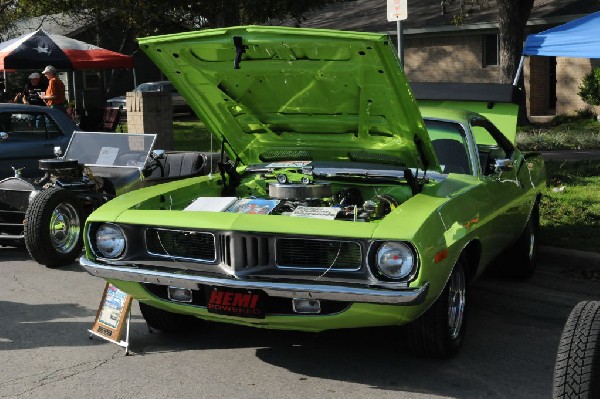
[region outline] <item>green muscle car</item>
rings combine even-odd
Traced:
[[[437,97],[456,90],[432,90],[415,99],[387,35],[294,28],[250,26],[216,29],[140,39],[140,46],[174,84],[206,126],[222,142],[223,161],[214,173],[137,190],[118,197],[94,212],[85,222],[86,254],[79,261],[89,273],[104,278],[139,301],[142,314],[150,326],[165,331],[183,328],[190,317],[265,328],[311,331],[372,326],[401,326],[402,340],[415,353],[439,358],[457,354],[464,336],[469,286],[498,255],[509,255],[502,267],[514,276],[529,277],[535,268],[540,190],[545,180],[543,161],[537,154],[523,154],[513,146],[516,105],[493,99],[477,103],[470,95],[458,96],[456,104]],[[491,91],[492,98],[503,91]]]

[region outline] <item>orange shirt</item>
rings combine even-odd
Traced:
[[[54,105],[60,105],[66,103],[65,92],[65,87],[62,81],[55,76],[49,80],[49,83],[45,93],[46,96],[56,96],[52,99],[46,100],[46,104],[49,106]]]

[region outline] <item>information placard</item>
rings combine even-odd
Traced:
[[[132,297],[109,283],[107,283],[105,287],[100,305],[98,309],[95,321],[92,327],[88,332],[122,346],[127,344],[120,341],[126,326],[126,319],[130,310]]]
[[[396,21],[406,20],[408,15],[407,10],[407,0],[387,0],[387,20],[391,22]]]

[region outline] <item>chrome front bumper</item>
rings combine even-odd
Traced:
[[[96,263],[82,256],[79,263],[88,273],[105,279],[148,283],[192,289],[198,289],[199,284],[224,287],[263,290],[267,295],[276,297],[310,299],[397,305],[419,305],[425,300],[430,284],[426,283],[421,287],[413,289],[407,288],[397,289],[368,287],[367,288],[325,284],[293,283],[245,280],[225,278],[219,278],[143,269],[129,266],[116,266]]]

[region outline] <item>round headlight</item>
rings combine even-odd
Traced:
[[[412,271],[416,263],[415,255],[411,249],[407,244],[400,242],[386,242],[379,247],[376,256],[376,266],[380,273],[391,279],[402,279],[409,275]]]
[[[96,232],[95,241],[97,251],[105,258],[117,258],[123,254],[126,244],[126,239],[122,230],[119,226],[112,224],[102,224]]]

